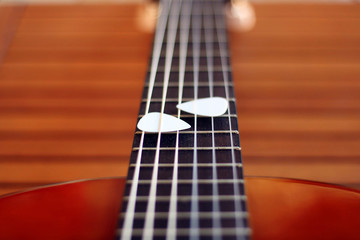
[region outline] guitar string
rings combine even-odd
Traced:
[[[160,116],[159,123],[159,129],[157,142],[155,155],[154,164],[150,186],[149,199],[147,206],[143,235],[142,240],[152,240],[154,231],[155,211],[156,201],[157,185],[159,165],[160,153],[161,135],[163,116],[165,108],[168,86],[170,75],[175,43],[180,11],[179,11],[181,4],[181,0],[174,0],[169,4],[171,4],[170,11],[170,15],[168,24],[167,35],[166,50],[165,65],[164,80],[163,78],[164,85],[162,95],[162,100]]]
[[[221,64],[224,82],[225,93],[227,101],[229,98],[229,93],[228,72],[226,72],[227,66],[226,68],[227,63],[226,58],[226,50],[223,43],[221,43],[220,38],[221,36],[226,37],[226,33],[221,27],[225,25],[223,17],[221,18],[222,24],[220,22],[218,16],[215,20],[216,32],[218,40],[218,44],[219,48]],[[239,179],[237,172],[236,161],[234,147],[233,135],[231,133],[230,135],[231,153],[232,157],[232,161],[233,167],[232,166],[233,174],[233,180]],[[235,218],[236,231],[237,239],[243,239],[242,234],[242,229],[245,227],[243,222],[239,218]],[[240,202],[234,199],[235,212],[242,212],[242,208]],[[233,186],[235,196],[240,196],[240,191],[235,180]],[[231,111],[229,107],[228,112],[229,130],[232,131],[232,127],[230,115]],[[213,12],[215,12],[215,9],[221,7],[219,3],[211,4]]]
[[[167,20],[169,13],[169,8],[171,1],[164,0],[160,2],[158,11],[161,12],[157,22],[153,47],[153,56],[151,64],[149,82],[149,86],[147,96],[147,101],[146,105],[145,114],[149,113],[150,104],[154,86],[155,81],[156,73],[158,67],[161,49],[163,43],[165,31]],[[127,204],[125,218],[124,216],[123,230],[120,237],[121,240],[130,240],[132,235],[133,224],[134,218],[136,198],[137,193],[138,189],[138,184],[142,154],[145,132],[142,132],[139,145],[139,149],[136,161],[136,166],[134,170],[133,177],[133,181],[131,185],[129,196]]]
[[[178,100],[178,104],[181,104],[182,100],[185,71],[189,35],[190,15],[188,14],[191,10],[192,0],[183,2],[181,10],[180,29],[180,35],[179,58],[179,79]],[[178,166],[179,144],[179,129],[176,134],[176,141],[172,180],[170,201],[168,221],[167,228],[166,239],[171,240],[176,240],[177,212],[177,202],[178,180]],[[178,118],[180,119],[181,114],[181,110],[178,108]]]
[[[192,41],[193,59],[194,97],[195,102],[198,97],[199,66],[199,62],[201,34],[201,19],[199,22],[198,18],[201,14],[201,2],[197,2],[193,5],[192,24]],[[196,196],[191,201],[191,214],[190,225],[191,231],[190,240],[198,240],[200,232],[199,231],[199,203],[197,199],[198,193],[198,184],[194,183],[192,186],[192,196]],[[193,169],[193,173],[192,177],[195,182],[198,178],[197,165],[198,160],[197,157],[197,117],[196,110],[195,108],[194,119],[194,141],[193,162],[194,166]]]
[[[211,98],[214,94],[213,91],[213,37],[214,29],[213,31],[214,26],[212,21],[213,19],[211,8],[208,4],[204,4],[204,9],[203,7],[204,15],[204,24],[206,53],[207,61],[209,85],[209,92]],[[215,144],[214,127],[214,117],[211,117],[212,139],[212,160],[213,164],[212,171],[212,177],[214,181],[212,187],[212,196],[218,196],[219,192],[218,185],[216,181],[218,179],[217,175],[216,158]],[[220,229],[220,233],[218,235],[214,232],[213,239],[220,240],[221,238],[221,225],[220,218],[213,216],[212,221],[213,227],[213,231],[216,229]],[[212,209],[213,213],[220,212],[220,205],[219,200],[214,198],[212,202]]]

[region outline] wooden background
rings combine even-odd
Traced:
[[[6,193],[46,184],[78,179],[126,175],[132,140],[149,53],[152,35],[141,30],[138,25],[140,4],[116,5],[56,5],[0,6],[0,194]],[[246,176],[273,176],[306,179],[340,184],[360,189],[360,5],[314,4],[255,4],[258,22],[254,30],[247,33],[230,33],[231,47],[239,117],[239,125]]]

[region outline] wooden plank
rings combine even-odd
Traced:
[[[115,48],[110,48],[106,49],[102,48],[89,49],[83,48],[82,49],[76,48],[53,49],[45,48],[40,48],[35,49],[31,48],[17,48],[8,53],[7,58],[6,56],[7,63],[79,63],[79,62],[84,63],[122,63],[133,62],[135,63],[143,59],[144,52],[149,52],[149,46],[138,46],[132,48],[128,46],[121,45]],[[125,59],[124,56],[128,56]]]
[[[72,18],[86,18],[90,19],[95,18],[122,17],[133,18],[137,15],[137,9],[140,7],[135,4],[128,3],[114,4],[82,4],[78,5],[74,4],[56,4],[46,5],[42,4],[38,5],[33,5],[29,6],[24,16],[24,19],[33,18],[59,18],[63,19]]]
[[[121,18],[110,18],[106,17],[98,18],[76,18],[76,22],[71,18],[62,19],[52,18],[44,18],[24,19],[19,26],[19,31],[25,34],[30,33],[34,34],[41,33],[94,33],[92,32],[101,33],[111,33],[118,32],[122,29],[124,25],[128,26],[127,31],[121,31],[123,33],[128,33],[139,31],[135,28],[137,28],[137,23],[130,18],[126,16]]]
[[[137,81],[139,84],[144,82],[144,76],[145,78],[147,63],[145,55],[143,61],[130,64],[98,64],[100,65],[92,64],[79,64],[75,65],[71,64],[48,64],[43,66],[31,64],[3,64],[0,70],[0,79],[8,81],[31,79],[38,81],[39,80],[45,80],[52,81],[56,80],[69,81],[76,79],[76,81],[101,81],[101,79],[111,80],[130,79],[133,81]]]
[[[287,17],[297,18],[301,19],[306,18],[306,19],[313,18],[360,18],[360,9],[354,4],[339,4],[329,3],[325,4],[307,3],[297,3],[293,4],[289,3],[267,3],[254,3],[257,15],[263,17],[274,17],[278,18],[282,17],[286,18]]]
[[[93,5],[40,5],[27,7],[22,24],[0,69],[0,194],[39,184],[93,177],[125,176],[130,152],[142,87],[147,68],[152,35],[135,28],[138,6],[129,4],[125,6]],[[288,177],[322,181],[358,187],[360,183],[359,173],[360,139],[359,108],[360,50],[360,7],[356,5],[257,4],[258,24],[254,32],[230,34],[236,95],[238,100],[239,125],[245,171],[246,175],[258,175]]]
[[[55,33],[45,33],[41,34],[29,33],[18,33],[12,43],[12,46],[15,48],[19,47],[36,48],[62,48],[66,47],[75,48],[101,48],[101,46],[110,47],[115,48],[122,45],[132,47],[146,45],[144,46],[149,46],[150,39],[150,35],[139,32],[132,33],[128,32],[122,32],[104,33],[100,34],[96,32],[92,33],[65,33],[57,32]]]
[[[235,53],[240,56],[241,56],[237,62],[240,64],[244,63],[249,64],[262,63],[266,62],[268,63],[293,64],[300,64],[305,62],[308,64],[317,64],[320,62],[323,64],[337,64],[340,62],[343,64],[360,64],[360,48],[348,49],[343,49],[335,48],[331,49],[305,48],[274,48],[270,49],[266,48],[240,48],[235,50]]]
[[[259,16],[257,19],[257,26],[253,30],[253,32],[260,33],[276,33],[287,32],[292,34],[297,33],[306,34],[304,33],[313,34],[319,34],[332,33],[341,35],[344,34],[354,34],[354,32],[357,32],[360,22],[360,18],[335,18],[331,17],[327,18],[296,18],[291,17],[287,18],[283,17],[274,18],[276,17],[267,18]]]
[[[14,6],[10,5],[0,5],[0,64],[2,63],[8,51],[8,49],[12,41],[16,31],[17,31],[18,25],[23,14],[25,7],[26,6],[18,5]]]
[[[312,179],[314,175],[317,175],[326,182],[338,182],[346,186],[351,185],[358,182],[358,174],[360,170],[360,165],[351,163],[303,163],[295,162],[297,163],[289,162],[274,163],[272,162],[263,162],[261,163],[256,163],[250,164],[245,170],[245,175],[258,176],[263,176],[276,177],[281,176],[289,178],[306,179]]]
[[[130,129],[131,133],[135,127],[136,122],[133,118],[138,116],[132,116],[128,115],[120,118],[96,117],[89,118],[86,116],[80,117],[48,116],[38,116],[32,117],[28,115],[26,119],[24,116],[20,117],[16,117],[4,118],[0,119],[0,128],[2,127],[3,130],[18,131],[51,131],[55,130],[64,131],[109,131],[120,131],[125,128]],[[131,143],[131,140],[126,140],[130,143]]]
[[[328,82],[334,82],[343,83],[352,82],[356,83],[360,74],[360,67],[355,64],[350,65],[341,63],[337,64],[320,64],[322,63],[314,64],[288,64],[284,63],[280,64],[273,64],[270,62],[263,62],[265,63],[249,64],[244,63],[240,64],[237,64],[233,72],[238,89],[243,82],[264,81],[282,81],[299,82],[306,81],[310,82],[315,81],[319,82],[321,81],[325,83]],[[239,60],[240,56],[235,57],[235,54],[233,58],[235,65]]]
[[[347,49],[359,49],[360,34],[356,31],[340,34],[333,31],[320,33],[316,32],[309,33],[307,32],[288,32],[287,31],[274,33],[275,32],[250,32],[243,34],[235,34],[230,35],[230,42],[234,48],[234,52],[239,47],[246,46],[246,48],[265,48],[269,49],[274,48],[289,48],[300,49],[305,47],[315,49],[313,48],[320,49],[326,48],[327,49],[332,49],[337,48],[346,50]]]
[[[8,140],[1,143],[0,154],[9,155],[9,154],[28,155],[86,155],[97,155],[95,154],[104,155],[111,155],[118,154],[123,151],[127,151],[130,153],[132,144],[126,139],[110,140],[93,140],[74,140],[64,141],[52,140],[54,141],[47,140],[43,140],[33,141],[29,140],[25,141],[12,141]]]

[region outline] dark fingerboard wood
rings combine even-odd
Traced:
[[[170,222],[169,218],[176,217],[173,239],[248,239],[250,234],[247,222],[246,199],[244,192],[243,174],[241,160],[241,151],[238,132],[235,97],[234,95],[223,11],[223,3],[219,1],[193,1],[185,0],[182,4],[192,4],[193,11],[185,14],[191,14],[190,20],[182,98],[183,102],[201,98],[216,96],[226,98],[229,104],[228,110],[224,115],[216,117],[196,116],[181,111],[180,118],[190,124],[191,128],[180,132],[160,133],[144,133],[137,129],[135,133],[126,186],[116,239],[169,239],[168,230]],[[167,24],[162,44],[154,85],[151,84],[151,62],[155,60],[154,51],[151,57],[149,71],[146,78],[139,114],[139,119],[149,112],[161,112],[166,68],[166,48],[168,43],[166,37],[169,29]],[[179,79],[181,58],[180,49],[180,30],[177,29],[167,91],[164,113],[172,115],[177,117],[178,111],[177,107],[180,83]],[[155,167],[157,172],[156,180],[156,200],[154,212],[154,216],[150,218],[153,226],[152,236],[143,238],[149,215],[149,201]],[[177,173],[176,186],[176,213],[171,212],[172,191],[174,187],[173,175],[175,168]],[[201,39],[199,43],[194,42],[193,34],[198,34]],[[151,93],[149,111],[146,110],[149,91]],[[136,199],[131,198],[132,188],[136,188]],[[129,210],[130,200],[135,204],[133,211]],[[194,24],[198,24],[202,27],[196,32]],[[130,225],[125,224],[126,219],[130,218]],[[138,166],[139,176],[135,173]],[[207,25],[205,20],[213,24]],[[196,46],[200,48],[196,54]],[[160,145],[156,144],[160,137]],[[175,165],[174,158],[178,159]],[[196,66],[194,60],[199,62]],[[157,150],[159,154],[157,163]],[[211,33],[211,37],[205,35]],[[206,12],[205,7],[210,11]]]

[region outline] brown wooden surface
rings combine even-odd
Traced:
[[[39,185],[76,179],[126,175],[127,167],[151,42],[151,34],[142,32],[137,25],[138,11],[139,6],[133,5],[65,5],[59,6],[33,5],[25,7],[21,17],[10,15],[11,22],[19,23],[0,28],[2,37],[10,27],[17,26],[13,36],[6,35],[12,42],[0,48],[4,56],[0,71],[0,194]],[[257,26],[251,33],[230,33],[232,58],[239,116],[239,125],[246,175],[279,176],[322,181],[360,188],[360,90],[360,7],[356,5],[303,5],[255,5],[258,18]]]

